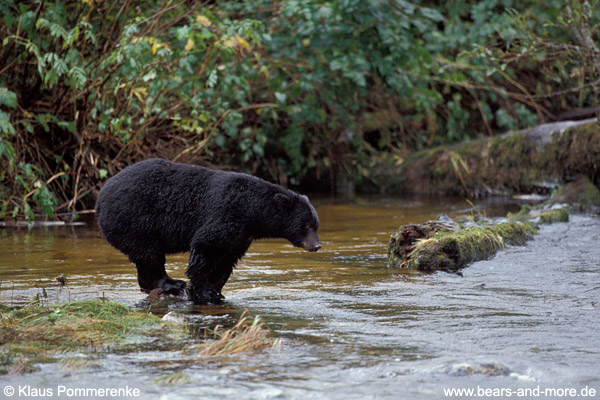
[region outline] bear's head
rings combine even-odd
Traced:
[[[302,248],[307,251],[314,252],[318,251],[321,247],[321,243],[317,231],[319,227],[319,220],[316,211],[310,202],[307,196],[290,193],[279,193],[275,195],[275,200],[279,208],[285,212],[286,219],[283,228],[285,238],[289,240],[294,246]]]

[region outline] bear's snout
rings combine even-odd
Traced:
[[[312,243],[310,244],[306,242],[302,242],[302,248],[307,251],[311,252],[315,252],[319,250],[322,247],[320,242]]]
[[[314,252],[318,251],[321,247],[321,243],[318,235],[316,231],[317,230],[310,230],[305,238],[306,239],[301,242],[301,247],[305,250],[310,252]]]

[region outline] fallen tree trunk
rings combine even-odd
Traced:
[[[456,195],[478,197],[494,194],[529,193],[548,193],[561,184],[570,181],[581,175],[586,177],[597,186],[600,185],[600,124],[596,118],[582,121],[570,121],[543,125],[498,136],[482,138],[449,146],[443,146],[421,151],[404,158],[388,155],[375,162],[369,172],[369,182],[363,182],[360,186],[391,194],[406,194],[411,193]]]
[[[523,245],[535,232],[533,225],[525,222],[509,222],[501,224],[444,231],[438,231],[415,241],[408,240],[404,242],[401,238],[410,237],[409,231],[419,226],[403,226],[391,237],[388,248],[388,266],[398,268],[405,268],[424,271],[456,271],[473,262],[489,258],[507,244],[516,245]]]
[[[536,224],[541,223],[566,222],[569,216],[568,212],[564,209],[551,210],[532,212],[531,208],[525,207],[520,213],[513,215],[508,215],[509,222],[476,226],[464,227],[454,224],[435,222],[430,222],[422,224],[413,224],[401,226],[391,237],[388,246],[388,267],[425,271],[435,271],[439,270],[451,272],[465,267],[470,263],[490,258],[497,252],[507,245],[522,245],[536,233]]]

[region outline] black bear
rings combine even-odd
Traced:
[[[150,159],[129,166],[108,180],[99,193],[96,208],[98,224],[102,234],[110,244],[124,253],[136,265],[139,285],[146,293],[159,287],[168,293],[177,294],[185,288],[185,281],[171,279],[165,272],[165,254],[191,251],[186,273],[190,280],[192,300],[201,303],[216,303],[222,300],[221,290],[227,281],[235,264],[243,256],[254,239],[271,238],[285,238],[295,246],[313,252],[322,248],[317,232],[319,221],[317,213],[307,198],[283,187],[246,174],[213,170],[198,166],[175,163],[161,159]]]

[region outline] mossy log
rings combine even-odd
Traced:
[[[421,151],[404,158],[389,154],[374,162],[369,172],[369,182],[362,182],[363,188],[375,188],[381,192],[393,194],[419,193],[426,194],[444,194],[479,197],[494,194],[549,192],[563,183],[571,181],[580,176],[585,176],[596,186],[600,186],[600,124],[596,118],[583,121],[573,121],[542,125],[521,131],[511,132],[498,136],[481,138],[449,146],[443,146]]]
[[[388,244],[388,267],[427,271],[456,271],[473,262],[490,258],[498,251],[508,245],[522,245],[536,233],[537,225],[559,222],[568,222],[570,213],[565,208],[535,209],[528,205],[524,205],[519,212],[514,214],[510,213],[506,216],[507,222],[500,223],[465,227],[453,222],[429,222],[421,224],[411,224],[402,226],[392,235]]]
[[[388,247],[388,267],[403,268],[425,271],[455,271],[465,267],[472,262],[490,258],[507,244],[516,245],[524,244],[536,232],[534,225],[528,222],[507,222],[499,224],[455,229],[445,226],[439,229],[431,228],[431,223],[403,226],[391,237]]]

